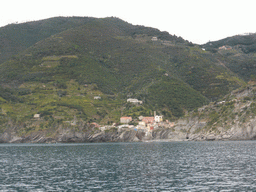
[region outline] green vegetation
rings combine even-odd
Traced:
[[[209,42],[203,46],[207,48],[207,49],[214,48],[216,49],[224,45],[233,46],[231,47],[238,46],[240,47],[243,52],[247,54],[247,53],[256,52],[256,34],[254,33],[255,34],[241,35],[237,35],[232,37],[228,37],[224,39],[222,39],[218,41],[213,42]]]
[[[207,102],[207,99],[205,98],[197,92],[189,87],[185,84],[184,83],[172,78],[168,77],[163,77],[160,81],[153,85],[149,88],[149,94],[147,102],[151,104],[157,108],[158,109],[169,109],[173,116],[177,117],[181,117],[184,113],[183,109],[186,109],[191,110],[200,106]],[[158,95],[157,97],[155,96]]]
[[[255,75],[256,69],[255,65],[256,51],[256,34],[254,33],[255,34],[242,35],[238,35],[231,37],[226,38],[218,41],[213,42],[209,42],[202,46],[207,50],[215,50],[216,56],[218,56],[219,61],[229,69],[233,72],[235,73],[241,78],[246,81],[253,80]],[[218,49],[223,46],[229,47],[229,50],[220,50]]]
[[[248,71],[252,70],[251,75],[253,75],[253,64],[255,57],[245,55],[243,51],[236,50],[226,53],[203,51],[200,47],[174,35],[152,28],[141,26],[134,26],[117,18],[105,18],[101,19],[72,17],[68,18],[59,17],[41,21],[6,26],[0,29],[0,40],[6,43],[6,47],[0,47],[0,106],[2,110],[0,118],[0,124],[7,124],[7,122],[24,123],[22,134],[32,131],[50,129],[54,126],[60,125],[71,125],[75,118],[80,122],[94,122],[108,124],[118,122],[121,115],[131,116],[135,118],[141,115],[150,116],[156,111],[167,119],[174,119],[182,116],[187,112],[206,104],[211,100],[216,101],[235,89],[246,84],[246,73],[242,72],[241,68],[248,64]],[[143,101],[143,105],[137,106],[126,102],[126,98],[136,98]],[[42,116],[37,122],[33,117],[37,112]],[[213,114],[211,118],[211,124],[218,120]],[[223,108],[221,114],[228,114],[227,110]],[[152,42],[151,37],[158,37],[157,41]],[[100,100],[94,99],[95,96],[101,96]],[[242,55],[237,61],[236,54]],[[19,33],[20,29],[24,33]],[[215,44],[213,48],[218,48]]]

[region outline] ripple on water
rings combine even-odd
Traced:
[[[169,143],[165,142],[147,143],[116,143],[94,144],[69,144],[48,145],[44,144],[40,145],[1,145],[0,150],[0,181],[0,191],[108,191],[242,191],[256,191],[255,177],[256,169],[256,158],[255,141],[242,141],[240,142],[175,142]]]

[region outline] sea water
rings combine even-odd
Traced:
[[[219,142],[163,142],[131,143],[102,143],[80,144],[0,144],[0,191],[256,191],[256,141],[221,141]]]

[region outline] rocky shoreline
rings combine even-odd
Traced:
[[[70,128],[58,128],[54,134],[49,136],[49,132],[43,131],[31,132],[30,134],[19,136],[15,130],[16,129],[7,129],[4,133],[0,134],[0,143],[81,143],[104,142],[136,142],[159,141],[204,141],[247,140],[252,140],[256,139],[256,119],[252,120],[240,127],[238,123],[229,129],[227,130],[223,127],[218,127],[218,132],[204,131],[206,125],[195,118],[187,121],[179,121],[174,128],[158,128],[151,132],[145,132],[140,130],[136,131],[137,130],[105,131],[85,131],[73,130]],[[198,129],[202,131],[195,133]]]

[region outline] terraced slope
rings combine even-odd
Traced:
[[[22,128],[21,135],[33,131],[53,129],[57,126],[80,122],[81,126],[88,122],[94,122],[110,124],[118,122],[121,115],[130,115],[135,118],[141,115],[152,115],[153,111],[164,115],[166,119],[174,119],[183,115],[188,111],[195,109],[212,100],[217,100],[231,91],[246,83],[223,63],[225,58],[211,52],[202,50],[200,46],[191,43],[183,39],[155,29],[141,26],[134,26],[117,18],[96,19],[92,18],[53,18],[53,19],[17,25],[18,29],[28,25],[36,26],[30,37],[37,37],[37,33],[42,30],[42,23],[59,23],[57,29],[45,36],[39,34],[37,39],[32,40],[12,53],[19,53],[6,60],[10,56],[6,53],[0,60],[5,61],[0,64],[1,102],[1,122],[4,126],[9,123],[20,124]],[[143,106],[135,106],[126,102],[126,98],[136,98],[143,101]],[[28,32],[24,36],[17,36],[17,31],[13,28],[12,39],[17,38],[21,41],[27,41]],[[40,122],[34,121],[33,114],[41,114]],[[101,96],[100,100],[94,99],[95,96]]]

